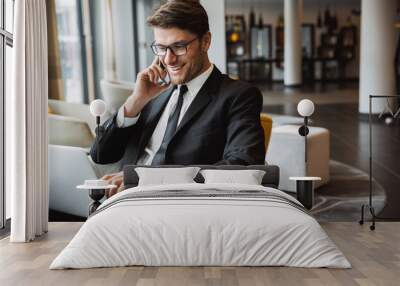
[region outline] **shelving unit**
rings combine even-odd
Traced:
[[[240,72],[239,61],[246,55],[247,51],[247,38],[246,27],[245,23],[244,16],[240,15],[231,15],[226,17],[226,28],[227,50],[227,58],[228,72],[231,77],[236,78],[240,78]]]
[[[227,16],[228,73],[233,77],[249,81],[260,81],[269,82],[273,81],[275,72],[282,73],[284,66],[284,33],[283,18],[280,16],[275,27],[271,24],[263,24],[261,16],[259,23],[255,25],[255,13],[250,12],[250,29],[246,29],[244,15]],[[357,44],[357,28],[351,22],[350,17],[345,26],[339,28],[336,13],[331,13],[327,10],[324,14],[325,20],[318,26],[313,23],[302,23],[302,38],[303,44],[302,48],[303,62],[302,68],[304,82],[313,82],[317,79],[323,81],[342,81],[347,80],[346,71],[348,64],[356,58]],[[319,38],[320,45],[316,47],[316,34]]]

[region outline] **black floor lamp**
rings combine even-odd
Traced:
[[[304,99],[299,102],[297,106],[297,110],[300,115],[304,117],[304,125],[301,126],[298,131],[300,135],[304,137],[305,141],[305,162],[307,165],[307,136],[309,132],[308,125],[308,118],[313,114],[315,109],[314,104],[311,100],[308,99]]]
[[[373,190],[372,179],[372,136],[372,101],[377,98],[381,99],[385,99],[387,103],[384,110],[378,115],[379,119],[385,112],[389,113],[392,117],[385,118],[391,120],[385,120],[385,124],[390,124],[394,119],[400,115],[399,109],[394,113],[391,109],[389,101],[391,99],[400,99],[400,95],[390,95],[392,96],[384,95],[369,95],[369,200],[368,204],[363,204],[361,207],[361,218],[359,222],[361,226],[364,222],[364,213],[365,209],[369,210],[372,217],[372,223],[370,226],[370,230],[375,230],[375,224],[377,217],[375,213],[375,210],[373,206],[372,194]]]
[[[79,189],[89,190],[89,197],[93,200],[89,206],[89,215],[95,212],[100,205],[101,204],[100,200],[104,197],[106,190],[117,186],[110,184],[106,181],[101,179],[89,179],[85,180],[84,184],[76,187]],[[102,100],[98,99],[93,101],[90,105],[90,112],[96,119],[96,140],[97,144],[96,155],[96,159],[99,164],[100,161],[100,147],[99,142],[103,132],[103,128],[100,124],[100,118],[105,114],[106,110],[106,103]]]
[[[100,99],[98,99],[91,102],[90,107],[90,111],[92,115],[96,118],[96,126],[97,124],[96,130],[96,134],[97,150],[96,148],[97,153],[96,156],[97,162],[100,162],[100,146],[99,142],[103,130],[101,125],[100,127],[100,118],[105,114],[106,110],[106,105],[104,101]]]
[[[308,209],[312,209],[314,202],[314,191],[313,189],[314,181],[321,180],[321,177],[312,177],[307,175],[303,177],[290,177],[290,179],[296,181],[296,187],[297,199]],[[304,155],[306,174],[307,174],[307,164],[308,159],[307,144],[307,135],[309,134],[308,121],[309,117],[313,114],[315,109],[314,104],[310,99],[304,99],[299,102],[297,106],[297,110],[300,115],[304,117],[304,124],[298,128],[298,133],[304,137],[304,147],[305,145]]]

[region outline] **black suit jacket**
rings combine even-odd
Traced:
[[[238,164],[242,165],[255,164],[263,164],[265,156],[264,135],[260,120],[260,113],[262,109],[262,96],[259,90],[245,82],[232,80],[214,67],[213,71],[200,90],[186,112],[179,125],[174,136],[169,143],[166,152],[166,164],[179,164],[183,165],[204,164]],[[132,126],[118,129],[115,115],[103,124],[105,130],[99,141],[100,149],[95,141],[90,153],[94,162],[104,164],[117,162],[124,156],[124,163],[135,164],[143,153],[148,142],[172,93],[172,87],[148,103],[142,111],[137,123]],[[100,161],[97,161],[97,153],[98,149]]]

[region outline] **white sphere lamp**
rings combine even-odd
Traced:
[[[314,104],[311,100],[307,99],[304,99],[300,101],[297,106],[297,110],[300,115],[304,117],[308,117],[312,115],[314,112]]]
[[[90,111],[92,115],[96,117],[98,116],[100,117],[104,115],[106,111],[106,105],[104,101],[100,99],[99,99],[92,101],[92,103],[90,105]]]

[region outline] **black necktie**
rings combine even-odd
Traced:
[[[188,89],[186,85],[181,85],[180,88],[179,92],[178,99],[174,112],[170,114],[167,125],[165,133],[163,138],[162,143],[159,149],[155,155],[152,161],[151,165],[161,165],[165,163],[165,153],[167,148],[170,141],[174,135],[177,127],[180,114],[183,102],[183,96],[186,92]]]

